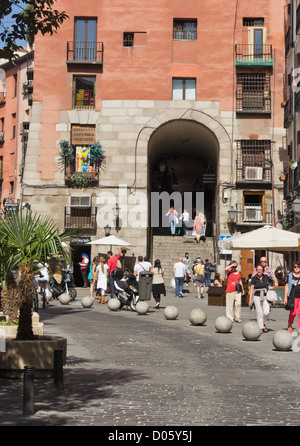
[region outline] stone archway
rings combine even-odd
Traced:
[[[218,191],[217,184],[219,172],[219,165],[221,146],[224,150],[230,148],[230,137],[220,123],[203,112],[190,111],[189,116],[173,119],[163,123],[151,133],[148,143],[148,168],[149,176],[148,187],[150,192],[161,192],[165,191],[171,194],[176,190],[182,195],[186,192],[204,192],[205,206],[208,222],[207,235],[211,236],[213,232],[213,223],[218,219],[218,210],[216,205],[218,201]],[[169,234],[168,229],[152,228],[152,234]],[[193,215],[199,211],[194,208]],[[166,114],[162,117],[166,118]]]

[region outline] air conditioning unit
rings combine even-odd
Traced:
[[[0,141],[4,141],[4,133],[2,132],[0,132]]]
[[[91,207],[91,196],[70,196],[70,206],[73,207]]]
[[[248,180],[262,180],[263,178],[263,168],[261,167],[246,166],[245,171],[245,179]]]
[[[249,222],[260,222],[263,220],[262,213],[262,207],[260,206],[250,206],[245,205],[244,208],[244,221]]]

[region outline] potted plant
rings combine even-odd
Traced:
[[[67,175],[71,173],[71,165],[74,159],[75,159],[74,152],[73,148],[67,140],[61,140],[59,144],[60,145],[59,160],[59,166],[61,170],[65,169]]]
[[[99,142],[96,141],[94,144],[90,145],[90,165],[96,170],[100,167],[103,162],[105,158],[105,154],[103,150],[102,151],[102,147]]]
[[[37,266],[38,262],[48,262],[52,258],[62,256],[67,262],[69,257],[63,243],[69,238],[71,231],[67,231],[59,235],[56,227],[49,216],[40,216],[29,211],[25,215],[20,211],[0,218],[0,277],[2,288],[1,300],[3,312],[9,314],[9,321],[18,321],[16,340],[6,341],[6,353],[0,352],[0,371],[3,376],[3,370],[8,367],[7,363],[9,356],[13,362],[13,368],[18,370],[17,374],[21,371],[17,368],[23,363],[20,357],[24,353],[33,355],[39,363],[45,361],[49,366],[49,360],[42,357],[50,349],[45,344],[46,340],[34,335],[32,327],[33,299],[35,292],[35,285],[34,276],[38,271]],[[62,337],[57,342],[62,346]]]

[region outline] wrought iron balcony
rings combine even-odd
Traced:
[[[237,203],[236,207],[237,211],[236,218],[236,225],[259,225],[272,224],[272,204],[247,203]]]
[[[236,59],[236,63],[235,61],[236,66],[273,66],[272,45],[266,44],[236,44],[235,47]]]
[[[289,99],[284,107],[284,128],[288,128],[292,122],[293,118],[292,113],[292,101]]]
[[[80,64],[103,64],[103,42],[89,42],[67,41],[67,64],[73,63]]]
[[[88,208],[80,207],[73,207],[69,206],[65,208],[64,228],[67,229],[74,228],[78,228],[82,230],[96,230],[97,226],[96,218],[97,214],[97,208],[92,209],[92,207],[86,207]]]
[[[285,200],[289,200],[293,197],[294,185],[294,170],[290,168],[289,168],[285,175],[284,185],[283,190],[283,199]]]

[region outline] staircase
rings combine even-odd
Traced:
[[[179,257],[183,257],[187,251],[192,262],[199,255],[204,261],[207,257],[211,263],[215,263],[213,237],[207,237],[204,241],[200,240],[200,244],[196,244],[194,241],[194,237],[191,238],[178,236],[161,236],[155,235],[153,238],[152,263],[153,266],[156,259],[160,259],[162,267],[165,273],[165,285],[168,286],[173,275],[173,265],[178,261]]]

